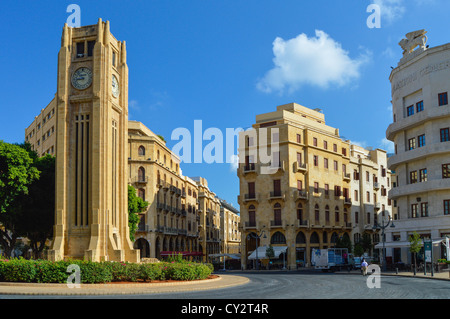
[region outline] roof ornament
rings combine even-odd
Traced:
[[[399,43],[403,50],[403,56],[405,57],[410,54],[414,52],[414,49],[418,46],[420,47],[421,51],[423,51],[427,49],[426,43],[428,38],[425,34],[428,32],[423,29],[421,30],[414,31],[406,34],[406,39],[402,39]]]

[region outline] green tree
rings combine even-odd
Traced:
[[[352,244],[350,239],[348,236],[344,236],[341,238],[337,238],[336,243],[336,248],[347,248],[349,253],[353,252],[352,251]]]
[[[28,144],[19,145],[15,144],[11,144],[0,141],[0,233],[0,244],[3,248],[6,256],[10,257],[16,243],[17,238],[22,235],[14,229],[18,218],[16,213],[13,209],[13,203],[22,195],[27,195],[29,191],[29,187],[31,183],[39,178],[39,170],[34,165],[34,161],[37,157],[36,153],[32,152]]]
[[[130,236],[131,241],[135,240],[134,236],[138,226],[140,219],[138,214],[142,212],[147,209],[149,203],[145,201],[136,195],[136,189],[132,186],[128,184],[128,217]]]
[[[367,233],[364,233],[361,239],[361,245],[364,250],[364,252],[366,252],[370,253],[370,252],[372,248],[372,242],[371,235]]]
[[[269,245],[266,249],[266,256],[270,259],[275,257],[275,255],[274,250],[272,245]]]
[[[360,245],[359,243],[354,245],[354,255],[358,257],[362,256],[364,253],[364,249],[361,244]]]
[[[29,194],[20,196],[19,200],[15,201],[15,210],[18,217],[16,224],[16,230],[25,235],[30,240],[29,244],[33,252],[34,260],[39,258],[45,246],[46,241],[52,237],[54,221],[55,201],[55,157],[47,154],[45,157],[35,159],[35,166],[40,172],[40,176],[39,180],[35,180],[29,187]]]
[[[408,239],[410,243],[410,247],[409,248],[410,252],[414,254],[414,273],[415,275],[417,270],[417,266],[416,259],[417,253],[419,253],[422,247],[422,241],[419,234],[415,232],[408,238]]]

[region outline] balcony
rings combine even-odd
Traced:
[[[351,206],[352,204],[352,199],[350,198],[344,198],[344,206]]]
[[[343,173],[343,180],[350,182],[351,180],[351,174],[349,173]]]
[[[348,222],[344,222],[344,228],[347,229],[352,229],[352,223]]]
[[[294,190],[294,200],[308,200],[308,192],[307,192],[303,190]]]
[[[138,184],[144,184],[148,183],[148,176],[138,176],[140,177],[136,177],[133,179],[133,183]]]
[[[255,163],[249,163],[245,164],[242,168],[243,174],[256,173],[256,167]]]
[[[285,199],[285,195],[284,192],[278,191],[271,191],[269,195],[269,201],[272,200],[280,199],[284,200]]]
[[[376,190],[380,189],[380,184],[378,182],[374,182],[373,185],[373,189]]]
[[[253,229],[257,229],[257,225],[256,221],[247,221],[245,222],[244,223],[244,230]]]
[[[302,220],[298,219],[297,222],[297,227],[302,228],[308,228],[309,226],[309,221],[307,220]]]
[[[277,228],[281,228],[285,229],[285,223],[281,220],[270,220],[270,229]]]
[[[254,201],[258,201],[258,199],[256,198],[258,198],[257,194],[253,193],[247,193],[249,194],[244,194],[244,202]]]
[[[374,209],[378,210],[382,207],[381,206],[380,202],[376,202],[374,205]]]
[[[308,165],[306,163],[294,162],[294,172],[303,172],[303,173],[307,172],[308,168]]]

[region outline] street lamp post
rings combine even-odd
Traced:
[[[395,226],[389,215],[388,217],[388,221],[386,225],[385,226],[385,221],[383,217],[382,220],[382,225],[380,225],[375,221],[373,228],[375,230],[380,230],[381,228],[382,234],[382,240],[383,244],[382,255],[382,270],[385,271],[387,266],[386,263],[385,243],[386,239],[385,238],[385,229],[389,227],[394,228]]]
[[[248,236],[253,238],[256,239],[256,248],[255,252],[256,256],[256,269],[259,270],[259,266],[258,251],[258,241],[263,235],[264,233],[264,237],[262,238],[267,238],[267,236],[265,234],[264,230],[258,235],[257,235],[254,233],[250,233]]]

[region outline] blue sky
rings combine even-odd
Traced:
[[[3,1],[0,16],[2,48],[0,52],[0,62],[3,70],[0,85],[1,94],[0,139],[13,143],[24,141],[24,129],[32,122],[34,116],[51,101],[56,91],[57,54],[59,49],[62,28],[70,14],[65,11],[71,2],[81,6],[81,25],[96,24],[99,17],[111,22],[111,31],[117,39],[127,41],[129,76],[129,104],[130,119],[141,121],[153,131],[164,136],[171,148],[178,142],[169,140],[173,130],[182,126],[193,131],[194,120],[202,120],[203,128],[248,128],[254,123],[256,114],[271,112],[279,105],[294,102],[312,108],[320,108],[324,111],[327,124],[339,128],[342,136],[365,146],[390,148],[384,141],[386,128],[391,122],[389,73],[401,57],[402,49],[397,45],[407,32],[426,28],[430,47],[450,42],[448,13],[450,9],[450,2],[443,0],[351,0],[344,1],[252,0],[67,1]],[[213,191],[237,207],[238,177],[229,164],[203,164],[182,164],[183,175],[205,177]],[[368,28],[366,21],[370,14],[365,10],[373,2],[381,7],[381,28]]]

